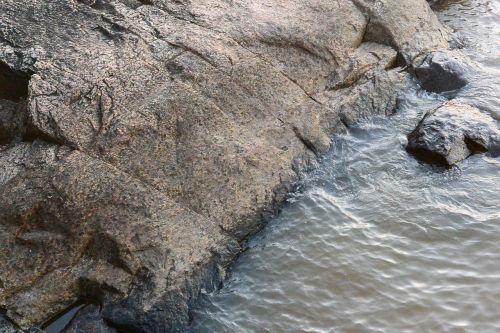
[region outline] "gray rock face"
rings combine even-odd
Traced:
[[[420,82],[423,89],[433,92],[439,93],[457,90],[467,85],[470,81],[474,72],[474,68],[466,60],[463,55],[457,52],[446,50],[441,50],[429,54],[423,58],[423,61],[414,68],[415,74],[417,78]]]
[[[212,290],[222,280],[226,268],[239,251],[239,243],[261,227],[263,222],[283,200],[306,166],[330,148],[331,137],[364,116],[392,113],[400,75],[394,68],[397,53],[407,60],[427,50],[447,47],[447,33],[424,0],[337,1],[321,0],[190,0],[78,0],[29,1],[5,0],[0,2],[0,113],[0,309],[23,330],[43,323],[78,300],[89,299],[102,305],[103,322],[126,332],[181,332],[189,322],[188,311],[202,290]]]
[[[70,322],[66,328],[64,329],[64,333],[117,333],[117,330],[106,325],[101,315],[99,306],[93,305],[88,305],[82,309],[78,312],[78,316]]]
[[[5,319],[5,317],[0,314],[0,333],[19,333],[23,332],[19,330],[14,327],[9,321]]]
[[[473,154],[490,151],[495,155],[498,153],[500,144],[500,132],[498,129],[497,122],[492,118],[480,112],[477,108],[464,104],[453,101],[451,101],[426,114],[415,130],[408,137],[408,141],[407,150],[423,160],[440,165],[449,167],[465,159]]]

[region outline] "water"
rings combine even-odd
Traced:
[[[442,103],[441,97],[423,92],[410,82],[403,102],[396,115],[390,118],[375,118],[360,124],[335,141],[335,147],[323,161],[320,168],[304,181],[302,190],[293,196],[280,215],[249,243],[249,248],[238,260],[221,290],[204,298],[199,309],[195,311],[191,332],[486,332],[500,332],[500,159],[477,154],[448,171],[420,163],[405,152],[406,134],[412,130],[424,112]],[[479,107],[500,120],[500,1],[473,0],[441,4],[439,16],[456,30],[465,47],[464,51],[481,64],[482,70],[475,83],[461,93],[460,98]]]

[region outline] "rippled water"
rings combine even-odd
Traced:
[[[404,151],[406,134],[412,130],[425,112],[441,103],[441,98],[421,91],[410,82],[403,102],[396,115],[390,118],[375,118],[360,124],[335,141],[335,148],[323,161],[320,168],[306,179],[299,194],[294,195],[279,216],[249,244],[249,248],[235,264],[229,277],[220,291],[206,297],[195,314],[190,332],[500,332],[500,160],[486,155],[475,155],[451,170],[438,169],[418,162]],[[464,90],[460,97],[500,119],[500,1],[475,0],[441,4],[440,18],[456,30],[465,47],[464,51],[480,63],[483,71],[474,84]]]

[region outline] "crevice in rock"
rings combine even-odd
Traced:
[[[28,125],[27,123],[25,130],[25,131],[22,137],[22,141],[29,142],[33,142],[37,140],[61,146],[65,145],[66,146],[72,149],[74,149],[74,147],[72,147],[59,140],[54,137],[44,133],[38,129],[33,126]]]
[[[423,149],[406,147],[406,151],[413,155],[418,159],[422,161],[426,162],[432,165],[448,168],[448,169],[452,167],[449,165],[447,159],[442,156],[436,153],[433,153]]]
[[[65,309],[54,316],[45,322],[40,326],[46,333],[56,333],[63,332],[64,330],[78,314],[81,310],[88,306],[92,304],[100,306],[100,305],[96,303],[86,299],[81,299],[72,304]]]
[[[154,4],[152,0],[138,0],[138,3],[139,1],[142,5],[146,5],[153,6]]]
[[[104,322],[110,327],[116,330],[116,332],[121,333],[142,333],[142,332],[134,328],[127,325],[121,325],[114,322],[105,318],[103,318]]]
[[[303,144],[306,148],[312,152],[315,156],[319,157],[319,153],[315,146],[314,145],[310,140],[306,138],[302,135],[297,127],[293,126],[293,130],[295,135]]]
[[[345,127],[347,129],[351,127],[346,119],[345,115],[343,113],[339,115],[339,118],[341,122]]]
[[[291,82],[305,93],[307,97],[316,103],[321,104],[323,104],[321,102],[316,99],[303,87],[294,79],[278,68],[268,61],[263,57],[259,54],[242,45],[242,44],[236,41],[235,41],[238,45],[247,51],[252,54],[266,64],[274,69],[288,80]]]
[[[398,52],[396,57],[396,61],[386,70],[394,69],[400,67],[405,69],[408,68],[408,62],[402,52]]]
[[[373,68],[373,64],[367,64],[357,68],[353,68],[350,72],[345,78],[338,82],[330,85],[326,88],[329,90],[336,90],[343,89],[351,87],[357,83],[359,81]]]
[[[0,60],[0,99],[4,99],[12,101],[16,103],[20,102],[22,100],[27,98],[28,94],[28,88],[30,77],[30,75],[16,70],[11,68],[8,64]]]
[[[296,80],[292,78],[288,75],[282,71],[279,71],[282,75],[299,88],[303,91],[306,96],[314,102],[318,104],[322,105],[322,103],[313,97],[313,95],[306,91],[306,89],[299,84]]]
[[[112,9],[112,7],[108,0],[78,0],[78,2],[82,3],[89,6],[90,7],[97,10],[108,10]]]
[[[218,66],[206,56],[201,53],[193,48],[185,45],[183,44],[177,44],[167,40],[165,41],[171,46],[175,48],[179,48],[185,51],[189,52],[203,60],[203,61],[207,63],[212,67],[217,68]]]
[[[464,141],[471,154],[475,154],[487,152],[488,150],[488,148],[487,147],[476,140],[473,139],[466,135],[464,137]]]

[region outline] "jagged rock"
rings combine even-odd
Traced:
[[[428,112],[418,125],[416,129],[408,135],[408,141],[407,150],[419,158],[432,163],[449,167],[465,159],[473,154],[485,152],[489,151],[496,155],[499,151],[500,143],[500,132],[494,119],[484,114],[474,107],[454,101],[450,101],[436,109]]]
[[[424,0],[337,1],[317,0],[202,0],[184,1],[162,0],[36,0],[25,2],[6,0],[0,2],[0,91],[4,88],[1,99],[9,101],[9,115],[2,118],[1,132],[7,134],[0,151],[0,306],[8,318],[23,328],[41,324],[80,299],[89,299],[102,305],[103,322],[128,332],[181,332],[189,322],[188,311],[203,289],[212,290],[224,276],[225,268],[238,253],[240,242],[260,228],[263,222],[284,199],[306,166],[330,148],[331,137],[364,116],[389,113],[393,111],[395,93],[400,77],[393,68],[397,53],[407,60],[427,50],[446,47],[447,33]],[[26,133],[17,133],[17,119],[21,119]],[[16,88],[4,89],[14,79]]]
[[[446,50],[442,50],[431,53],[425,56],[421,62],[414,67],[415,74],[423,89],[433,92],[439,93],[457,90],[467,85],[470,81],[474,72],[474,68],[461,53],[454,51]]]

